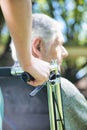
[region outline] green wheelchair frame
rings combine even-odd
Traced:
[[[53,73],[53,77],[50,78],[52,79],[47,82],[47,87],[48,103],[49,112],[50,126],[50,130],[65,130],[64,114],[63,109],[62,93],[60,92],[62,92],[61,89],[61,83],[60,78],[61,78],[60,74],[58,70],[58,67],[55,67],[56,63],[55,61],[52,63],[54,67],[54,70],[52,71]]]

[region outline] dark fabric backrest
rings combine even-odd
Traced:
[[[50,130],[49,122],[48,105],[47,100],[47,96],[46,87],[43,88],[36,96],[32,97],[28,94],[35,88],[33,87],[28,85],[23,82],[20,78],[21,77],[15,76],[17,77],[0,77],[0,84],[2,91],[4,99],[4,117],[3,126],[3,130]]]

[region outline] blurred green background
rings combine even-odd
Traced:
[[[68,58],[63,62],[62,71],[62,75],[66,77],[72,81],[73,83],[75,79],[75,75],[77,71],[86,65],[87,65],[87,0],[32,0],[32,12],[35,13],[44,13],[48,15],[61,22],[62,27],[62,31],[64,35],[65,41],[64,46],[66,46],[67,51],[68,49],[69,54]],[[0,11],[0,58],[1,58],[5,51],[8,45],[9,45],[10,39],[9,33],[5,23],[4,20],[1,10]],[[0,61],[1,63],[1,59]]]

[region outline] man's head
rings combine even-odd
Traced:
[[[60,27],[62,26],[57,22],[57,21],[50,17],[44,14],[43,14],[37,13],[39,14],[33,14],[32,17],[32,36],[31,40],[32,44],[32,52],[34,56],[43,60],[50,62],[52,60],[57,59],[58,61],[59,66],[62,62],[62,59],[68,55],[68,54],[66,50],[63,46],[64,38],[63,40],[63,35],[62,35]]]
[[[68,53],[64,47],[63,46],[64,39],[63,36],[61,32],[61,28],[60,28],[61,26],[57,21],[50,17],[46,15],[42,14],[41,14],[37,13],[39,14],[33,14],[32,19],[32,51],[34,56],[36,56],[36,57],[49,62],[54,59],[57,59],[58,61],[59,66],[62,62],[62,59],[68,55]]]

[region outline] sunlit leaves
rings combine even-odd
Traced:
[[[33,8],[34,10],[32,11],[37,12],[42,12],[51,16],[52,17],[53,17],[58,20],[62,23],[64,29],[63,30],[65,35],[65,39],[67,39],[66,42],[73,45],[85,45],[87,38],[85,37],[87,37],[85,32],[87,31],[83,28],[84,23],[87,22],[87,0],[37,0],[36,2],[35,0],[37,7],[36,5],[37,9]]]

